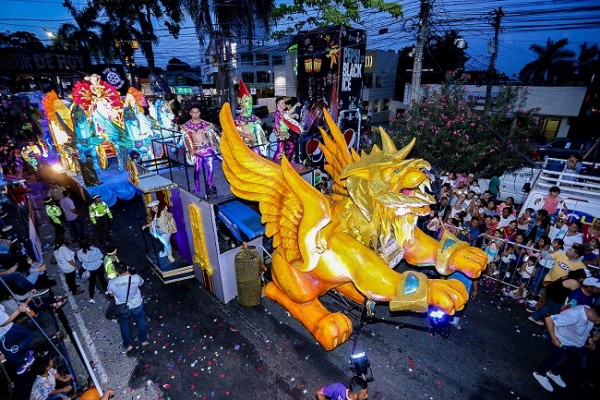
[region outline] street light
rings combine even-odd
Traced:
[[[43,29],[44,31],[50,39],[54,39],[56,38],[56,34],[52,31],[48,29],[44,28]]]

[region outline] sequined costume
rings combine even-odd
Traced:
[[[249,91],[242,80],[240,79],[238,98],[238,102],[242,109],[241,114],[235,118],[235,122],[237,129],[245,144],[249,147],[256,153],[260,155],[266,155],[268,141],[262,126],[260,118],[253,114],[253,101]]]
[[[294,151],[295,145],[293,140],[291,139],[289,129],[283,120],[283,115],[286,111],[279,108],[274,112],[274,129],[277,140],[277,148],[273,156],[273,161],[277,163],[284,153],[285,151],[285,157],[291,162]]]
[[[202,165],[206,174],[206,181],[208,188],[208,192],[216,193],[216,188],[213,182],[213,163],[216,155],[214,139],[215,134],[213,125],[203,120],[199,119],[195,122],[192,118],[182,126],[186,134],[184,138],[184,142],[189,153],[195,155],[191,159],[195,159],[194,174],[195,191],[200,193],[200,173]]]

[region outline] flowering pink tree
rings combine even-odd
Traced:
[[[441,170],[459,172],[467,171],[487,175],[501,174],[508,170],[513,170],[527,164],[522,154],[530,154],[530,140],[537,132],[537,121],[532,110],[525,111],[520,108],[525,100],[525,95],[512,87],[504,87],[498,95],[494,104],[484,119],[482,112],[475,109],[475,104],[468,101],[466,89],[462,83],[451,85],[444,83],[439,91],[433,91],[424,96],[419,103],[414,103],[404,116],[393,123],[391,131],[394,141],[399,145],[405,145],[415,136],[417,141],[412,157],[423,158]]]

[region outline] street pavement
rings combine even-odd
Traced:
[[[149,330],[150,346],[136,348],[127,355],[119,353],[122,347],[118,325],[103,318],[109,300],[102,294],[96,294],[96,305],[88,302],[87,283],[81,283],[86,293],[70,298],[65,312],[81,338],[103,388],[112,387],[116,392],[116,399],[166,400],[211,399],[313,399],[316,388],[338,381],[347,383],[352,375],[349,358],[353,351],[365,351],[372,365],[373,382],[369,384],[370,399],[589,399],[597,395],[598,350],[592,357],[587,372],[576,371],[572,366],[563,376],[569,387],[548,393],[532,378],[532,371],[546,353],[546,345],[541,336],[544,329],[528,321],[524,306],[503,295],[494,282],[486,280],[481,282],[478,299],[469,304],[459,330],[453,328],[448,339],[420,330],[383,323],[369,324],[356,331],[352,339],[332,351],[324,351],[306,330],[282,308],[264,297],[261,306],[246,308],[233,301],[224,305],[195,279],[164,285],[152,272],[147,263],[140,228],[145,216],[141,196],[126,202],[120,201],[112,208],[114,216],[112,236],[121,260],[136,268],[145,281],[142,291]],[[411,315],[391,316],[385,305],[379,305],[376,316],[387,320],[428,327],[426,318]],[[46,224],[40,227],[42,243],[53,242],[53,234]],[[341,304],[333,296],[324,300],[334,308]],[[54,292],[68,292],[62,278]],[[59,276],[54,266],[50,266],[51,275]],[[49,248],[45,255],[48,266]]]

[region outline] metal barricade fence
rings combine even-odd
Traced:
[[[553,265],[553,260],[548,252],[534,248],[529,245],[517,243],[513,241],[495,237],[485,231],[476,238],[471,238],[470,244],[480,248],[485,252],[488,257],[488,263],[482,275],[503,285],[508,289],[512,289],[516,292],[522,279],[521,268],[531,255],[537,257],[537,261],[533,275],[528,280],[523,290],[523,297],[527,297],[529,293],[539,294],[542,287],[542,283],[545,276]],[[460,239],[468,242],[466,235],[466,228],[462,228],[449,224],[445,224],[443,229],[447,229]],[[513,250],[506,250],[510,247]]]

